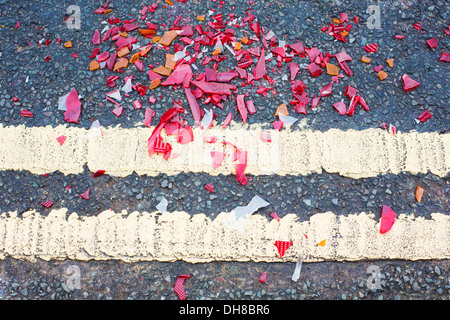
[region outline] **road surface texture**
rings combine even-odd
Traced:
[[[450,242],[449,177],[450,159],[449,20],[448,1],[387,0],[383,1],[216,1],[212,0],[162,1],[16,1],[0,0],[0,300],[178,300],[184,297],[174,290],[180,275],[190,275],[183,282],[186,300],[450,300]],[[395,211],[394,221],[383,234],[382,209]],[[289,244],[285,252],[278,251],[277,241]],[[302,260],[299,279],[291,278]],[[237,217],[248,204],[251,210]],[[417,195],[417,188],[424,191],[421,200]],[[161,135],[154,128],[165,125]],[[167,208],[158,206],[166,200]]]

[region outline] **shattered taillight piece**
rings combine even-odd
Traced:
[[[214,187],[211,183],[207,183],[209,184],[206,184],[204,188],[212,193],[214,193]]]
[[[174,286],[174,290],[177,294],[180,300],[185,300],[186,298],[186,296],[185,291],[183,286],[185,279],[189,278],[191,276],[188,274],[184,274],[178,276]]]
[[[450,54],[448,54],[444,52],[443,51],[440,57],[439,61],[448,62],[450,62]]]
[[[274,245],[275,245],[278,251],[278,254],[281,259],[284,255],[286,251],[293,243],[293,241],[275,241]]]
[[[49,200],[48,201],[42,202],[41,205],[47,208],[51,207],[53,204],[53,202]]]
[[[428,40],[427,39],[427,43],[430,47],[431,48],[436,48],[438,44],[439,40],[436,38],[432,38]]]
[[[90,189],[87,189],[85,192],[77,196],[81,197],[79,198],[85,198],[83,199],[89,200],[90,196]]]
[[[314,63],[310,63],[307,68],[308,68],[312,77],[316,77],[320,76],[323,72],[319,65],[313,62]]]
[[[427,121],[430,117],[431,119],[432,115],[429,110],[427,110],[424,112],[420,115],[419,115],[417,119],[421,122],[423,122]]]
[[[339,62],[339,65],[341,68],[347,75],[352,76],[353,74],[352,70],[351,70],[346,61],[341,61],[343,62]]]
[[[101,40],[99,31],[96,29],[92,38],[92,40],[91,40],[94,45],[97,45],[101,43]]]
[[[403,74],[402,79],[404,83],[404,91],[410,91],[416,89],[420,83],[410,78],[407,74]]]
[[[240,94],[236,96],[237,107],[240,113],[244,124],[246,123],[247,119],[247,114],[248,116],[246,105],[245,107],[244,95],[242,94]]]
[[[369,44],[363,47],[364,50],[369,53],[372,52],[377,52],[378,47],[377,44],[378,43],[371,43],[373,44]]]
[[[347,114],[347,110],[346,106],[344,102],[340,101],[341,102],[338,102],[332,105],[339,113],[340,115],[344,115]]]
[[[33,117],[33,113],[30,111],[26,110],[22,110],[21,112],[21,116],[24,117]]]
[[[259,278],[259,281],[263,283],[266,283],[267,279],[267,272],[263,272]]]
[[[252,58],[251,58],[250,54],[246,53],[237,63],[237,66],[240,68],[244,69],[250,66],[253,62]]]
[[[418,23],[413,24],[413,27],[417,30],[421,30],[422,26],[421,27],[421,22],[416,22]]]
[[[151,127],[151,123],[153,118],[155,115],[155,111],[148,107],[147,107],[145,111],[144,120],[143,122],[145,126],[150,127]]]
[[[391,230],[396,218],[396,215],[394,211],[389,207],[385,205],[383,205],[381,218],[380,227],[380,233],[383,234]]]
[[[332,91],[333,82],[330,83],[322,87],[322,89],[320,91],[320,96],[322,97],[330,95]]]
[[[346,88],[344,95],[348,96],[351,99],[355,96],[357,91],[356,88],[351,87],[353,86],[348,85]]]
[[[224,152],[218,151],[211,151],[211,155],[213,163],[213,169],[215,169],[219,167],[222,163],[226,155]]]

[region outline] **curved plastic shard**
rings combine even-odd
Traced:
[[[380,227],[380,233],[383,234],[391,230],[396,218],[396,215],[394,211],[389,207],[385,205],[383,205],[382,212]]]

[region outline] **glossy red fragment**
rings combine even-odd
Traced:
[[[66,110],[64,113],[65,121],[69,122],[76,123],[78,122],[81,111],[81,102],[79,101],[78,94],[75,88],[69,94],[66,99]]]
[[[259,280],[260,282],[265,283],[266,283],[267,279],[267,272],[264,272],[260,275]]]
[[[438,45],[439,40],[436,38],[432,38],[428,40],[427,39],[427,43],[430,47],[431,48],[436,48]]]
[[[53,204],[53,202],[49,200],[48,201],[42,202],[41,205],[47,208],[51,207]]]
[[[186,64],[182,64],[177,67],[168,77],[165,81],[160,84],[164,86],[171,85],[178,85],[182,83],[185,79],[186,75],[190,75],[192,74],[192,70],[190,66]]]
[[[185,279],[187,279],[191,276],[188,274],[184,274],[178,276],[174,286],[174,290],[177,294],[180,300],[185,300],[186,298],[186,296],[183,284],[184,284]]]
[[[200,124],[201,118],[200,107],[195,97],[190,88],[184,88],[185,93],[194,119],[194,121],[196,125]]]
[[[264,50],[262,47],[260,57],[254,69],[254,79],[257,80],[262,79],[266,73],[265,57]]]
[[[63,144],[65,141],[67,137],[63,135],[60,136],[55,139],[61,144],[59,145],[63,145]]]
[[[278,251],[278,254],[281,259],[284,255],[286,251],[293,243],[293,241],[275,241],[274,245],[275,245]]]
[[[226,155],[224,152],[218,151],[211,151],[211,155],[213,163],[213,169],[217,169],[222,163]]]
[[[24,117],[33,117],[33,113],[31,111],[27,110],[22,110],[21,112],[21,116]]]
[[[214,193],[214,187],[211,183],[207,183],[209,184],[206,184],[204,188],[212,193]]]
[[[222,127],[223,129],[227,127],[231,121],[233,116],[231,112],[227,115],[227,116],[222,125]]]
[[[245,105],[244,96],[243,94],[238,94],[240,95],[237,95],[236,99],[238,111],[239,111],[242,118],[244,124],[246,123],[248,114],[247,109]]]
[[[322,89],[320,91],[320,96],[322,97],[330,95],[332,91],[333,82],[330,83],[322,87]]]
[[[432,117],[432,115],[429,110],[427,110],[424,112],[420,115],[419,115],[417,119],[421,122],[425,122],[426,121]]]
[[[347,110],[346,106],[344,102],[340,101],[341,102],[338,102],[334,104],[333,105],[334,108],[338,111],[340,115],[344,115],[347,114]]]
[[[92,38],[91,42],[95,45],[97,45],[101,43],[101,40],[99,31],[96,29]]]
[[[204,80],[199,81],[193,80],[190,82],[201,90],[206,93],[213,93],[221,95],[231,95],[231,90],[232,90],[236,89],[236,85],[232,85],[224,83],[214,82],[208,82]]]
[[[440,57],[439,61],[448,62],[450,62],[450,54],[448,54],[444,52],[443,51]]]
[[[151,127],[151,123],[153,118],[155,115],[155,111],[148,107],[147,107],[145,111],[145,113],[143,122],[145,126],[150,127]]]
[[[319,65],[313,62],[314,63],[310,63],[307,68],[308,68],[312,77],[316,77],[320,76],[323,72]]]
[[[416,81],[411,78],[406,74],[403,74],[402,79],[404,83],[404,91],[410,91],[416,89],[420,83]]]
[[[99,48],[95,48],[90,56],[90,58],[95,58],[98,54],[100,50]]]
[[[296,63],[293,62],[289,63],[290,77],[290,79],[291,82],[292,84],[297,74],[300,69],[298,65]]]
[[[93,176],[94,178],[102,176],[105,172],[105,170],[98,170],[93,174],[92,178]]]
[[[372,52],[377,52],[378,48],[377,43],[371,43],[373,44],[369,44],[363,47],[364,50],[369,53]]]
[[[385,205],[383,205],[381,218],[380,227],[380,233],[383,234],[391,230],[396,218],[396,215],[394,211],[389,207]]]
[[[87,189],[84,193],[80,194],[79,197],[84,199],[89,200],[90,196],[90,189]]]

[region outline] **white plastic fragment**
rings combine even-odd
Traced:
[[[168,203],[167,199],[164,197],[163,196],[160,202],[156,207],[159,212],[164,213],[165,213],[167,209]]]
[[[223,226],[230,228],[239,232],[245,237],[246,235],[246,227],[247,221],[251,215],[259,209],[267,206],[270,204],[261,198],[259,196],[255,195],[247,206],[238,206],[227,215],[223,222]]]
[[[288,116],[281,113],[279,113],[279,118],[282,122],[283,121],[284,126],[288,127],[295,123],[298,119],[291,116]]]
[[[96,120],[92,123],[91,127],[88,132],[86,136],[89,139],[93,137],[99,137],[103,136],[102,130],[100,125],[99,120]]]
[[[67,110],[66,105],[66,100],[68,96],[70,93],[70,92],[65,95],[60,97],[59,96],[58,105],[58,110],[62,110],[65,111]]]
[[[205,110],[204,115],[201,122],[200,127],[203,133],[211,126],[213,119],[213,113],[212,109],[208,109],[210,110]]]
[[[292,280],[295,282],[299,279],[301,271],[303,258],[303,255],[301,255],[297,261],[296,264],[294,272],[292,276]]]
[[[122,100],[121,95],[119,90],[118,89],[113,91],[112,91],[106,94],[109,98],[112,98],[118,101],[121,101]]]
[[[125,85],[120,89],[126,93],[128,93],[132,91],[132,78],[134,77],[130,76],[125,78]]]

